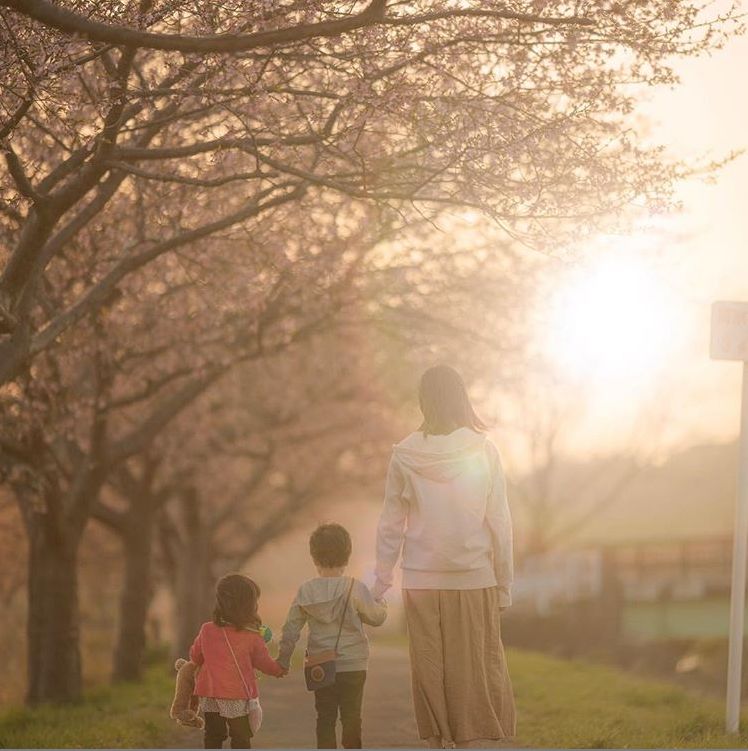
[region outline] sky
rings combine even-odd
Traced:
[[[725,438],[735,437],[738,425],[740,363],[713,363],[708,357],[710,303],[720,299],[748,300],[748,154],[744,154],[720,170],[711,186],[695,179],[681,187],[680,196],[684,203],[682,215],[683,229],[694,232],[692,237],[677,244],[671,253],[673,267],[672,284],[684,307],[687,335],[667,380],[683,388],[685,400],[683,418],[687,432]],[[650,105],[656,124],[655,131],[676,155],[693,159],[709,156],[718,159],[732,151],[748,149],[748,98],[743,94],[748,63],[748,36],[735,39],[712,57],[684,62],[678,67],[682,85],[672,90],[658,91]]]
[[[638,430],[643,442],[653,430],[647,421],[657,422],[656,439],[667,452],[697,443],[732,440],[738,435],[741,365],[709,360],[710,304],[716,300],[748,300],[748,153],[722,167],[711,179],[693,178],[679,185],[677,195],[683,209],[645,229],[618,248],[622,266],[577,271],[560,294],[577,301],[566,313],[556,317],[579,337],[580,299],[586,299],[588,310],[607,296],[620,297],[626,319],[644,330],[653,353],[643,352],[644,344],[627,352],[627,341],[620,341],[619,361],[613,358],[609,365],[623,364],[617,379],[604,370],[579,377],[564,373],[563,358],[556,358],[560,371],[582,389],[586,406],[571,435],[572,451],[581,453],[619,446],[631,440]],[[694,163],[722,159],[733,151],[748,150],[748,96],[744,94],[748,72],[748,36],[732,39],[724,48],[707,57],[677,62],[680,85],[648,90],[639,110],[651,124],[650,137],[667,148],[671,155]],[[571,360],[584,361],[584,341],[564,340],[558,330],[550,332],[566,346],[580,350]],[[649,365],[636,371],[635,358],[649,358]],[[588,315],[604,331],[606,318]],[[643,266],[650,279],[637,280]],[[612,350],[619,344],[610,338],[605,346]]]

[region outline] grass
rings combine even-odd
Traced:
[[[748,746],[748,731],[734,737],[724,733],[724,705],[719,701],[695,695],[668,683],[642,679],[614,668],[575,661],[558,660],[541,654],[509,650],[509,662],[518,710],[518,738],[527,746],[579,748],[732,748]],[[741,727],[746,728],[748,717],[744,717]]]
[[[509,660],[518,708],[520,742],[527,746],[579,748],[666,748],[677,747],[708,748],[748,747],[748,733],[730,737],[723,732],[723,705],[717,700],[699,697],[671,684],[642,679],[610,667],[556,659],[536,653],[509,650]],[[173,689],[173,673],[160,664],[148,668],[144,682],[97,689],[87,693],[83,703],[69,707],[51,706],[34,709],[11,709],[0,712],[0,747],[21,748],[67,747],[110,748],[166,747],[184,737],[167,715]]]
[[[177,735],[175,724],[168,716],[174,685],[174,672],[162,664],[149,666],[142,683],[102,687],[86,692],[85,701],[70,706],[52,705],[35,708],[14,708],[0,712],[0,748],[149,748],[168,747]]]

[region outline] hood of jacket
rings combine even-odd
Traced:
[[[394,453],[401,466],[416,474],[436,482],[448,482],[474,467],[476,457],[485,453],[486,435],[465,427],[458,429],[447,435],[425,435],[421,431],[414,432],[394,447]]]
[[[296,602],[311,616],[322,623],[332,623],[338,621],[342,615],[345,600],[351,580],[349,577],[319,577],[306,582],[300,587]]]

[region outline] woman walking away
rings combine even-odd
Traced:
[[[394,447],[387,477],[384,505],[377,532],[377,581],[372,593],[377,598],[392,585],[393,569],[402,552],[402,588],[409,635],[414,705],[420,737],[433,747],[490,747],[515,736],[515,705],[500,632],[500,612],[511,604],[512,564],[512,531],[503,473],[497,449],[484,433],[485,426],[475,413],[460,374],[450,366],[436,366],[423,373],[418,394],[423,418],[420,428]]]

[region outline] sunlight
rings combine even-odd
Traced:
[[[659,369],[670,349],[675,323],[674,307],[668,296],[666,286],[644,259],[621,254],[603,257],[574,270],[553,301],[548,347],[553,360],[566,375],[594,384],[645,379]]]

